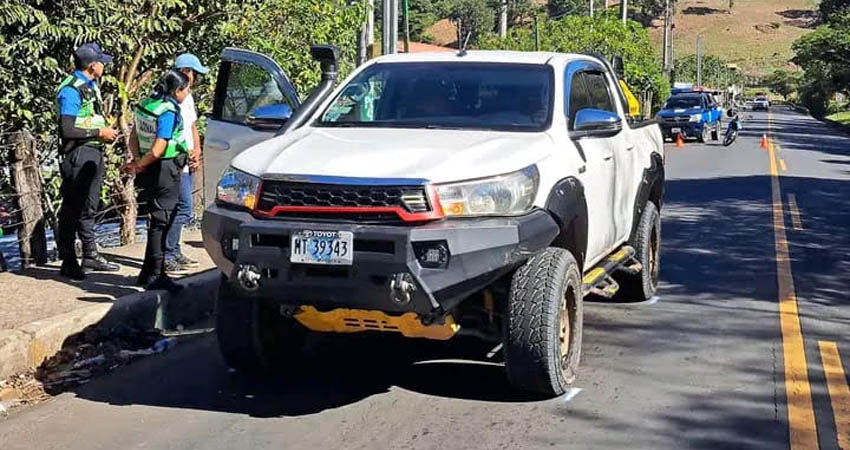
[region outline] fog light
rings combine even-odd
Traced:
[[[224,235],[221,240],[222,251],[224,255],[227,259],[231,261],[235,261],[239,250],[239,237],[231,235]]]
[[[420,265],[425,268],[443,268],[447,267],[450,255],[447,243],[444,239],[440,241],[425,241],[412,243],[415,255]]]

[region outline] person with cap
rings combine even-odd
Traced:
[[[104,52],[97,43],[79,45],[74,54],[75,71],[62,81],[57,91],[56,99],[58,104],[61,161],[60,165],[62,205],[60,210],[57,239],[59,253],[62,260],[60,274],[75,280],[85,279],[85,269],[101,271],[118,271],[119,266],[106,260],[97,250],[94,232],[95,213],[100,202],[100,196],[105,170],[103,152],[104,144],[114,141],[118,134],[116,129],[107,125],[104,117],[103,104],[98,83],[103,74],[105,65],[112,62],[112,57]],[[81,239],[83,252],[82,267],[78,262],[75,248],[76,236]]]
[[[137,175],[136,180],[140,189],[139,198],[142,212],[149,215],[148,232],[144,262],[136,283],[150,290],[164,289],[174,293],[183,288],[176,284],[164,270],[164,256],[166,233],[175,217],[179,196],[182,168],[188,161],[188,148],[184,139],[183,124],[180,115],[180,105],[190,93],[189,80],[183,73],[170,69],[165,73],[156,86],[152,95],[141,102],[135,110],[135,126],[131,134],[130,147],[134,160],[125,166],[124,170]]]
[[[201,144],[197,124],[198,117],[193,97],[191,91],[180,105],[180,112],[183,128],[183,138],[189,151],[189,164],[184,167],[181,179],[178,204],[174,219],[167,232],[165,250],[165,272],[172,274],[184,273],[189,269],[199,267],[199,262],[187,257],[181,250],[181,238],[183,227],[191,222],[193,215],[194,207],[193,203],[194,173],[200,166],[201,156]],[[208,73],[209,69],[203,65],[198,57],[192,54],[186,53],[178,56],[175,61],[174,68],[188,77],[190,88],[194,86],[200,76]]]

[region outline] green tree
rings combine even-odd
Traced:
[[[558,20],[543,19],[539,22],[541,50],[563,52],[589,52],[598,53],[607,57],[620,56],[625,60],[625,80],[635,93],[651,92],[654,104],[657,105],[664,101],[669,94],[670,88],[668,82],[661,72],[661,64],[658,57],[652,52],[646,51],[651,45],[648,31],[637,22],[629,21],[625,25],[613,14],[592,18],[585,16],[568,16]],[[492,34],[485,35],[479,44],[479,48],[529,51],[533,51],[535,46],[533,30],[528,27],[510,29],[508,36],[502,39]]]
[[[835,93],[850,95],[850,22],[842,20],[836,20],[828,24],[820,26],[814,31],[798,39],[792,46],[795,53],[792,61],[804,70],[806,81],[800,85],[801,100],[816,114],[825,112],[829,101]]]
[[[799,73],[782,70],[777,70],[764,80],[773,92],[783,96],[783,97],[787,102],[789,95],[790,95],[797,91],[800,80]]]
[[[447,10],[447,17],[457,26],[459,35],[458,38],[459,46],[468,40],[469,45],[474,45],[478,40],[479,36],[494,29],[495,19],[495,11],[490,5],[487,0],[457,0],[450,3]]]
[[[821,0],[818,10],[820,18],[824,22],[831,22],[842,16],[846,16],[850,11],[850,0]]]
[[[702,85],[717,89],[725,88],[731,85],[742,85],[746,83],[742,75],[735,71],[729,70],[727,61],[715,55],[704,55],[702,62]],[[675,81],[696,83],[698,78],[697,75],[697,56],[692,54],[675,59]]]

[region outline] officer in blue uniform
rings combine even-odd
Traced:
[[[103,144],[116,140],[117,130],[106,125],[101,95],[97,81],[102,77],[105,64],[112,62],[112,57],[104,53],[98,44],[82,44],[74,53],[74,63],[76,70],[59,85],[56,96],[59,116],[61,160],[60,164],[62,205],[59,214],[59,228],[57,236],[58,249],[62,261],[61,274],[75,280],[85,279],[84,268],[102,271],[118,271],[120,266],[109,262],[98,253],[93,229],[95,213],[99,204],[104,173]],[[76,258],[75,243],[77,234],[82,242],[83,255],[82,268]]]

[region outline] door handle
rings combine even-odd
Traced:
[[[222,151],[226,151],[230,149],[230,144],[226,141],[215,139],[207,139],[206,142],[209,146],[213,147]]]
[[[626,147],[626,151],[630,151],[634,150],[635,146],[636,145],[630,145]]]
[[[613,159],[613,155],[611,155],[603,157],[604,162],[605,161],[609,161]]]

